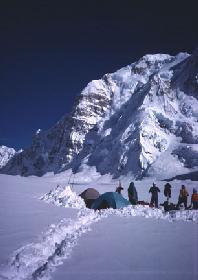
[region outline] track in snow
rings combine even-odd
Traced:
[[[75,220],[62,220],[56,225],[51,225],[49,229],[38,242],[29,244],[17,250],[9,262],[0,275],[0,279],[15,280],[35,280],[40,279],[45,280],[50,279],[51,274],[57,267],[63,263],[63,260],[69,258],[74,247],[76,246],[81,235],[91,230],[90,225],[113,214],[125,217],[141,216],[146,218],[163,219],[171,222],[180,220],[187,221],[194,221],[198,220],[198,211],[178,211],[168,214],[164,214],[162,210],[158,209],[153,209],[141,206],[134,207],[130,206],[121,210],[106,209],[100,212],[86,209],[79,211],[78,218]]]
[[[38,242],[32,243],[24,246],[16,251],[6,267],[0,274],[0,279],[19,280],[26,279],[49,279],[51,273],[55,268],[61,264],[63,260],[69,257],[80,236],[90,230],[90,225],[100,219],[100,215],[99,215],[93,211],[84,211],[80,213],[78,220],[72,221],[74,220],[61,220],[61,222],[56,225],[51,225],[49,229],[42,237]]]

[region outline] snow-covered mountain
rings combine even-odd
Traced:
[[[3,168],[1,172],[11,174],[20,174],[25,176],[33,174],[40,176],[49,171],[59,172],[72,167],[74,172],[82,170],[84,166],[93,166],[102,174],[110,173],[115,177],[129,173],[133,176],[139,178],[145,175],[164,177],[171,176],[194,170],[198,165],[198,50],[191,55],[182,52],[175,56],[164,54],[145,55],[139,60],[111,74],[104,75],[101,79],[90,82],[80,95],[70,115],[65,116],[53,127],[47,131],[38,131],[33,138],[32,144],[28,149],[17,155]]]
[[[8,162],[15,154],[16,153],[15,149],[7,147],[2,145],[1,147],[0,145],[0,168],[4,167]]]

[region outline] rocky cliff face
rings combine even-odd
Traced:
[[[47,172],[51,171],[58,172],[64,169],[72,160],[75,155],[81,150],[85,136],[90,129],[97,123],[109,106],[111,90],[108,84],[108,82],[101,79],[101,80],[90,82],[80,95],[77,102],[70,115],[64,116],[60,121],[47,131],[38,130],[33,137],[32,144],[30,147],[14,157],[9,163],[3,171],[10,174],[20,174],[24,176],[27,176],[32,174],[40,176]]]
[[[15,156],[2,171],[11,174],[34,175],[42,175],[49,171],[59,172],[65,169],[72,167],[75,172],[82,169],[84,165],[94,166],[102,174],[110,173],[115,176],[130,174],[138,179],[144,176],[164,176],[177,174],[198,167],[198,88],[198,57],[197,51],[191,56],[185,53],[181,53],[176,56],[172,56],[164,54],[146,55],[138,61],[111,74],[104,75],[102,79],[90,82],[80,95],[70,115],[64,117],[53,127],[47,131],[38,131],[34,137],[30,148]]]

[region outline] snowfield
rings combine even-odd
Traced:
[[[1,194],[0,199],[0,249],[0,279],[14,279],[18,280],[27,279],[70,279],[74,280],[91,279],[138,279],[174,279],[195,280],[198,276],[198,211],[193,210],[164,213],[163,209],[153,209],[141,206],[132,206],[119,210],[107,209],[99,212],[87,209],[78,194],[88,187],[94,187],[101,193],[108,191],[114,191],[118,184],[118,180],[114,180],[108,175],[100,176],[93,169],[88,172],[80,173],[72,177],[71,170],[57,175],[49,174],[43,177],[27,177],[0,175]],[[135,182],[140,200],[150,201],[148,190],[153,181],[150,179]],[[192,188],[197,186],[197,182],[174,180],[172,184],[172,201],[176,202],[181,184],[185,183],[191,195]],[[123,195],[127,199],[127,190],[130,178],[125,176],[121,181],[124,188]],[[161,191],[158,202],[163,203],[163,187],[166,182],[160,181],[157,184]],[[69,177],[73,183],[68,185]]]

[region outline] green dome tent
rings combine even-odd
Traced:
[[[91,209],[97,210],[110,208],[117,209],[125,207],[129,205],[130,205],[129,201],[125,199],[122,195],[116,192],[107,192],[103,194],[100,197],[94,201],[91,207]]]

